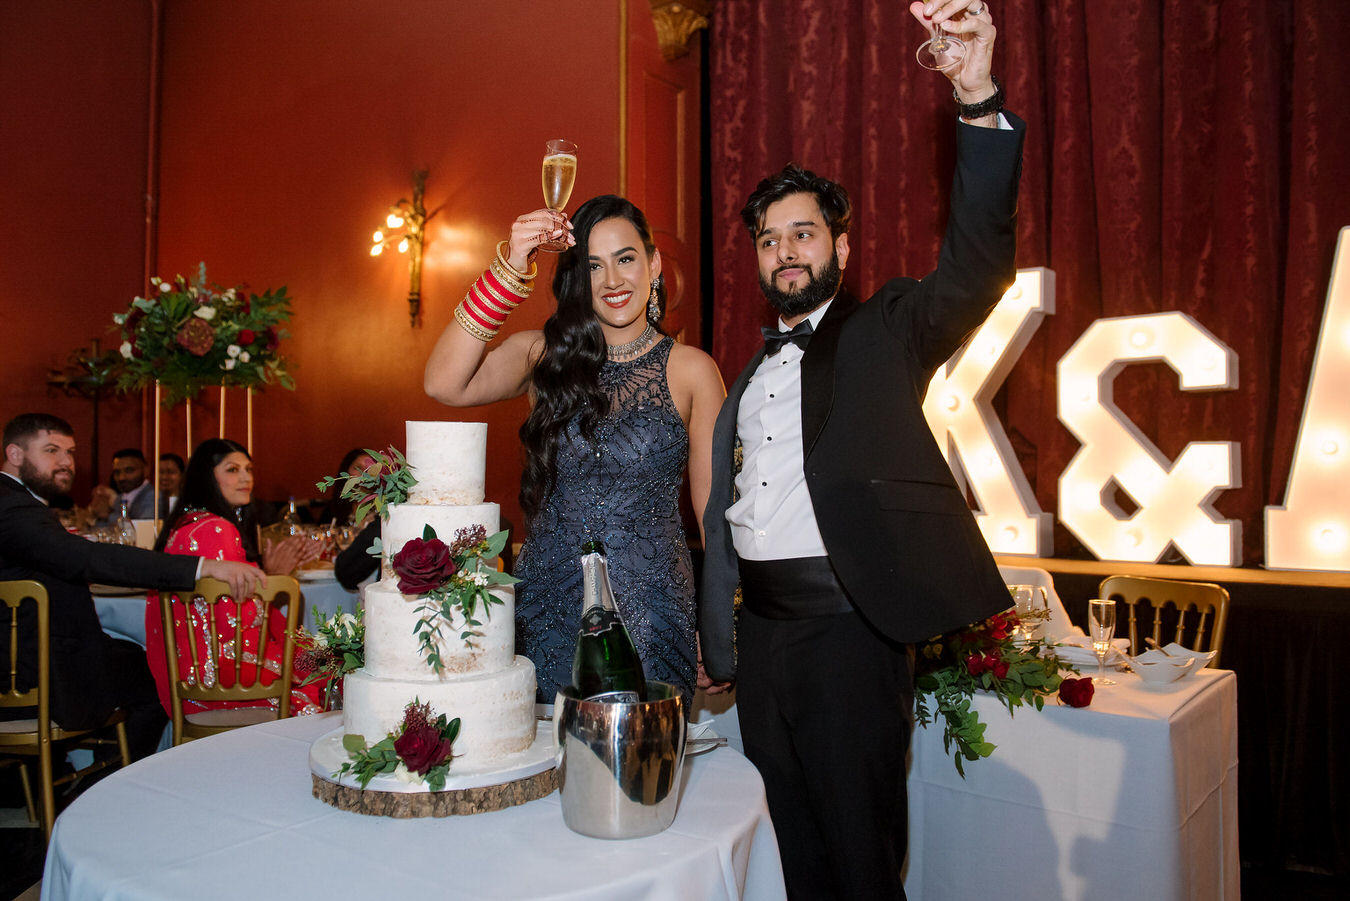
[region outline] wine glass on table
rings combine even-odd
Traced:
[[[574,185],[577,169],[577,144],[561,139],[554,139],[547,142],[542,163],[542,183],[545,205],[549,210],[560,211],[566,206]],[[569,245],[563,240],[541,242],[538,249],[550,252],[563,252]]]
[[[1102,685],[1112,685],[1116,682],[1106,677],[1104,662],[1112,647],[1111,642],[1114,635],[1116,623],[1116,602],[1112,599],[1090,599],[1089,604],[1089,629],[1093,650],[1099,662],[1099,675],[1093,678],[1094,683]]]
[[[1023,643],[1029,643],[1040,623],[1048,619],[1048,596],[1045,587],[1038,585],[1019,584],[1008,586],[1014,601],[1015,609],[1019,620],[1017,629]]]

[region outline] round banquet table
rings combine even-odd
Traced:
[[[687,759],[679,810],[672,827],[654,836],[623,841],[596,840],[570,831],[563,822],[558,793],[506,810],[470,816],[401,820],[342,812],[312,797],[308,753],[311,741],[334,728],[340,713],[267,723],[188,743],[144,759],[94,785],[57,818],[42,882],[42,899],[235,899],[242,893],[260,897],[546,899],[783,899],[785,895],[780,859],[759,773],[744,757],[728,747]]]

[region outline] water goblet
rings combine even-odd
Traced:
[[[1097,657],[1099,664],[1099,675],[1093,678],[1094,683],[1101,685],[1112,685],[1116,682],[1106,677],[1104,662],[1112,647],[1111,641],[1114,636],[1116,621],[1116,603],[1114,599],[1090,599],[1089,604],[1089,630],[1094,653]]]
[[[573,188],[577,171],[577,144],[561,139],[555,139],[547,141],[542,164],[542,182],[545,205],[549,210],[560,211],[566,206]],[[562,252],[569,246],[563,239],[539,243],[538,249],[550,252]]]
[[[1008,585],[1013,598],[1016,613],[1019,621],[1017,629],[1021,636],[1020,641],[1024,643],[1030,643],[1039,624],[1048,618],[1048,594],[1044,586],[1026,584]]]

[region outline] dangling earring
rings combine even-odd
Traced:
[[[663,275],[659,274],[651,283],[647,308],[647,319],[654,323],[659,321],[661,313],[661,308],[659,292],[663,283]]]

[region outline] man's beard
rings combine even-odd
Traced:
[[[73,483],[73,470],[61,469],[55,471],[49,476],[42,475],[32,464],[25,460],[19,464],[19,477],[26,487],[35,494],[50,502],[66,496],[69,492],[69,487],[63,488],[56,481],[56,473],[69,472]]]
[[[836,251],[823,266],[818,275],[811,266],[799,264],[779,266],[768,280],[760,274],[760,286],[763,294],[783,319],[789,319],[809,313],[833,297],[840,287],[842,276]],[[791,268],[803,268],[808,276],[807,282],[791,293],[777,288],[774,280],[778,272]]]

